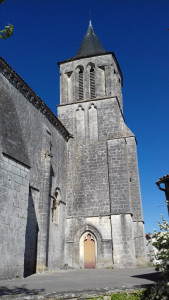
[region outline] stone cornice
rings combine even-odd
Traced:
[[[0,58],[0,71],[9,82],[18,90],[19,90],[22,95],[37,109],[47,118],[54,127],[58,129],[58,130],[67,141],[71,136],[70,134],[55,115],[54,114],[43,101],[28,85],[12,68],[12,67],[8,65],[6,61],[1,57]]]

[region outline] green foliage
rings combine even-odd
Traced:
[[[160,228],[160,230],[159,232],[155,231],[154,234],[155,241],[153,242],[153,246],[155,246],[156,247],[158,251],[155,256],[158,262],[157,267],[163,271],[165,276],[166,272],[169,275],[169,253],[169,224],[162,216],[162,223],[159,222],[158,224]]]
[[[136,292],[131,293],[123,292],[125,293],[120,292],[111,294],[111,300],[146,300],[146,298],[144,298],[144,291],[138,291]],[[100,300],[104,298],[104,296],[101,296],[97,298],[87,299],[90,300]]]
[[[148,289],[144,292],[144,298],[142,299],[149,300],[168,300],[169,298],[169,280],[165,279],[161,281],[160,281],[155,285],[152,287]]]
[[[145,300],[144,296],[143,298],[144,295],[144,291],[136,291],[138,292],[130,293],[120,293],[112,294],[111,296],[111,300]]]
[[[127,298],[127,293],[115,293],[117,294],[112,294],[111,296],[111,300],[126,300]]]
[[[8,38],[13,35],[14,26],[11,24],[10,24],[6,26],[5,27],[4,29],[0,31],[0,39],[1,37],[4,41],[7,37]]]
[[[152,245],[156,247],[158,251],[155,255],[155,257],[158,262],[157,266],[161,271],[162,269],[162,276],[161,280],[157,282],[154,286],[146,290],[144,294],[144,299],[147,300],[168,300],[169,298],[169,224],[162,216],[162,223],[159,222],[158,224],[160,228],[160,232],[154,231],[154,236],[155,240]]]
[[[8,38],[13,35],[14,26],[12,24],[8,24],[8,25],[4,27],[4,29],[0,31],[0,38],[4,40]],[[1,4],[6,0],[0,0],[0,4]]]
[[[145,300],[144,295],[144,291],[139,291],[128,295],[127,299],[130,300],[143,300],[144,299]]]

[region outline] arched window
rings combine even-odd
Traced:
[[[93,66],[91,66],[90,73],[90,98],[95,98],[95,71]]]
[[[79,98],[78,96],[79,100],[80,100],[84,98],[83,85],[83,70],[81,67],[79,70]]]

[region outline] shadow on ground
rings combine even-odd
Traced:
[[[137,275],[130,276],[133,277],[143,279],[144,279],[156,282],[160,280],[162,276],[162,272],[154,272],[152,273]]]
[[[25,285],[21,286],[23,287],[14,287],[10,289],[10,288],[4,286],[0,287],[0,296],[11,295],[23,295],[21,294],[28,295],[37,295],[43,292],[45,290],[43,289],[29,289],[25,288]]]

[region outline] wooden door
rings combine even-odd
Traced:
[[[88,234],[87,237],[87,239],[85,239],[84,244],[84,268],[95,268],[96,264],[95,251],[95,241],[92,239],[90,234]]]

